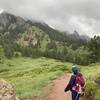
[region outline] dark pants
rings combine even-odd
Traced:
[[[80,95],[75,91],[73,90],[71,91],[72,93],[72,100],[79,100]]]

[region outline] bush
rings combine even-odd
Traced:
[[[95,96],[96,91],[98,87],[97,88],[97,84],[93,81],[88,80],[86,84],[86,96],[89,97],[94,98]]]
[[[20,57],[21,55],[21,53],[19,52],[14,52],[14,56],[16,57]]]
[[[12,58],[14,54],[14,50],[11,45],[5,45],[4,50],[5,56],[10,59],[11,58]]]

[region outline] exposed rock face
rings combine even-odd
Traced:
[[[6,13],[8,12],[2,12],[4,13],[0,14],[0,30],[7,29],[5,30],[10,29],[14,30],[17,26],[21,26],[25,24],[25,20],[23,18],[15,16],[12,14]]]
[[[0,80],[0,100],[19,100],[16,95],[15,92],[15,91],[12,85],[8,83],[4,80]]]

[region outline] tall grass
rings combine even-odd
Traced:
[[[26,96],[41,96],[45,94],[45,92],[43,92],[43,88],[53,80],[57,78],[59,75],[64,74],[62,73],[66,70],[69,71],[70,69],[69,65],[70,66],[73,64],[69,63],[61,62],[57,60],[45,58],[44,57],[35,59],[28,58],[24,58],[20,57],[18,58],[14,58],[10,60],[6,59],[4,61],[1,65],[0,63],[0,78],[2,78],[8,81],[12,84],[13,84],[16,90],[17,94],[20,98],[22,98]]]
[[[96,64],[92,64],[86,67],[83,67],[81,70],[84,75],[85,75],[86,81],[86,96],[91,98],[95,100],[100,100],[100,85],[96,84],[95,81],[97,77],[100,77],[100,63],[94,63]]]

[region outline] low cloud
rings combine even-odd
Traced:
[[[100,0],[0,0],[0,8],[1,8],[11,13],[27,18],[34,20],[43,21],[50,25],[51,26],[57,29],[64,31],[68,31],[73,32],[71,31],[76,30],[81,34],[86,34],[92,37],[95,35],[100,35],[100,28],[99,30],[100,24],[100,11],[99,13],[100,5]]]

